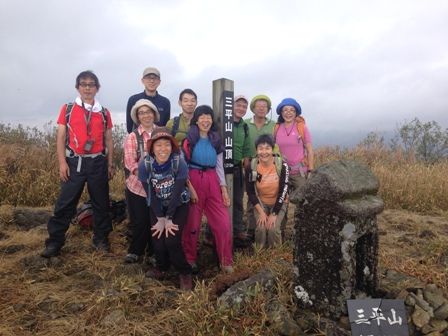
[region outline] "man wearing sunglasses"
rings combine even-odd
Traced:
[[[66,239],[66,233],[75,214],[78,203],[86,184],[92,204],[93,216],[93,237],[92,246],[95,250],[108,252],[109,248],[108,234],[113,230],[109,213],[110,202],[109,197],[109,180],[113,178],[115,166],[113,161],[112,121],[109,111],[102,106],[95,97],[101,87],[98,78],[91,70],[80,72],[77,77],[75,86],[79,94],[74,103],[70,103],[63,106],[58,117],[57,150],[61,187],[59,196],[54,209],[54,215],[48,220],[47,227],[49,236],[45,243],[46,249],[39,254],[46,259],[59,255]]]
[[[143,76],[141,80],[145,88],[143,92],[134,95],[129,98],[126,111],[126,124],[128,133],[131,133],[137,126],[133,121],[131,117],[131,110],[137,101],[141,99],[146,99],[152,102],[157,108],[160,116],[160,120],[154,124],[161,126],[165,126],[167,122],[170,118],[170,102],[167,98],[163,96],[158,93],[157,89],[161,82],[161,78],[160,73],[158,69],[151,67],[147,67],[143,72]]]

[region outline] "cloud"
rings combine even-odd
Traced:
[[[368,3],[347,0],[342,2],[322,1],[229,1],[223,2],[170,0],[160,3],[144,1],[68,1],[46,0],[35,2],[20,0],[5,0],[0,5],[0,89],[2,93],[0,104],[0,123],[40,125],[56,118],[62,104],[75,98],[74,80],[80,71],[92,68],[99,77],[102,86],[97,98],[112,111],[114,123],[124,122],[124,112],[128,97],[144,89],[140,80],[144,67],[155,66],[161,71],[163,79],[158,91],[172,101],[172,117],[180,112],[177,102],[179,92],[188,86],[197,92],[200,103],[212,104],[212,81],[224,77],[234,81],[235,91],[251,97],[263,93],[272,99],[274,108],[285,97],[294,97],[300,102],[314,138],[334,139],[330,135],[341,131],[351,141],[371,131],[392,131],[398,123],[418,117],[422,122],[435,120],[444,128],[448,127],[448,97],[445,92],[448,85],[448,44],[446,40],[448,3],[434,0],[430,7],[418,0]],[[342,135],[335,138],[345,141]]]

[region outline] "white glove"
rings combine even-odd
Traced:
[[[157,217],[157,223],[150,229],[154,231],[155,231],[152,236],[154,236],[158,235],[157,239],[158,237],[159,239],[161,235],[165,228],[165,218],[163,217]]]
[[[178,225],[174,224],[172,221],[172,219],[166,219],[165,217],[165,226],[166,232],[166,236],[167,238],[169,233],[175,235],[175,232],[172,231],[178,231]]]

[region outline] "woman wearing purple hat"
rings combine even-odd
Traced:
[[[303,185],[306,179],[310,177],[314,167],[314,160],[311,136],[307,126],[305,125],[305,121],[301,116],[301,107],[295,99],[291,98],[285,98],[277,107],[276,111],[279,116],[278,121],[273,131],[276,142],[290,169],[289,181],[293,191]]]

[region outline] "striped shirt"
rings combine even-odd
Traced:
[[[138,165],[139,161],[137,156],[138,144],[137,138],[134,132],[130,132],[127,136],[125,140],[123,149],[124,151],[124,163],[126,168],[130,171],[130,175],[126,180],[126,185],[129,190],[133,193],[142,197],[146,197],[146,192],[143,187],[137,176],[133,174],[134,171],[138,171]],[[147,132],[143,129],[142,125],[139,125],[137,130],[140,135],[143,135],[144,152],[142,158],[143,159],[147,154],[146,142],[151,138],[151,134]]]

